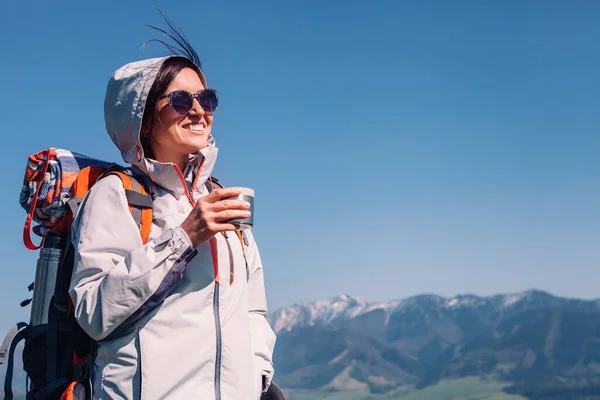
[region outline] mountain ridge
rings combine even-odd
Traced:
[[[560,297],[539,289],[532,289],[521,292],[480,296],[467,294],[445,297],[433,294],[423,294],[386,302],[371,302],[345,294],[318,301],[300,303],[274,311],[267,316],[278,337],[275,354],[279,382],[291,388],[348,390],[353,388],[376,394],[400,389],[409,390],[426,387],[442,380],[476,376],[497,379],[512,383],[509,389],[522,393],[549,393],[554,390],[563,393],[588,385],[593,390],[600,390],[600,300]]]
[[[440,306],[444,303],[448,307],[472,306],[490,301],[503,304],[507,307],[534,296],[590,304],[600,308],[600,298],[588,299],[582,299],[573,297],[557,296],[548,291],[537,289],[528,289],[520,292],[500,293],[486,296],[463,293],[448,297],[443,296],[433,293],[424,293],[411,296],[401,299],[394,299],[386,301],[368,301],[360,297],[347,294],[343,294],[323,299],[304,302],[298,302],[285,307],[281,307],[269,313],[268,318],[274,330],[278,332],[283,328],[291,328],[289,319],[302,316],[311,318],[311,322],[329,323],[341,317],[354,317],[374,310],[381,309],[387,312],[394,311],[399,307],[414,305],[417,302],[425,300],[431,301],[436,300]],[[343,308],[344,302],[347,307]],[[344,311],[349,313],[344,315]]]

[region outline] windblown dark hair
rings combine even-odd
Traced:
[[[183,55],[190,59],[197,67],[198,69],[202,70],[202,67],[200,59],[187,38],[183,32],[177,30],[173,25],[165,14],[158,8],[157,9],[165,21],[171,33],[169,33],[164,30],[154,26],[148,25],[147,26],[162,33],[175,42],[178,47],[176,47],[158,39],[152,39],[146,42],[144,46],[148,43],[153,42],[157,42],[162,44],[175,55]]]
[[[156,39],[149,40],[145,45],[150,42],[157,42],[162,44],[175,56],[166,60],[161,67],[147,97],[142,122],[140,133],[140,140],[145,157],[151,158],[155,158],[150,141],[150,134],[157,120],[157,111],[156,104],[159,98],[166,90],[172,81],[183,68],[192,68],[199,76],[201,80],[204,80],[199,57],[183,33],[177,30],[162,11],[158,10],[167,24],[171,33],[169,33],[164,30],[153,26],[146,25],[161,32],[175,42],[176,46],[169,44],[162,40]]]

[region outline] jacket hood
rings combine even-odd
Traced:
[[[185,178],[189,178],[190,174],[201,174],[193,181],[197,182],[194,192],[203,192],[203,185],[210,175],[214,166],[218,152],[213,136],[209,137],[208,146],[195,154],[190,154],[190,162],[185,171],[180,171],[173,163],[163,163],[145,157],[140,140],[140,131],[147,98],[150,90],[164,62],[171,57],[184,57],[177,55],[147,59],[126,64],[115,71],[108,82],[104,105],[104,113],[106,129],[111,139],[119,150],[125,162],[132,165],[146,174],[157,184],[171,191],[178,197],[186,193],[186,187]],[[202,83],[206,86],[206,79],[202,76]]]

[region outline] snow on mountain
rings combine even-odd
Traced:
[[[376,310],[384,310],[386,317],[386,323],[392,313],[414,309],[457,309],[463,307],[477,308],[484,307],[490,307],[499,311],[511,309],[525,303],[532,304],[546,304],[553,299],[559,299],[547,293],[535,290],[529,290],[519,293],[503,294],[487,297],[481,297],[473,295],[458,295],[450,298],[434,295],[419,295],[400,300],[385,302],[369,302],[361,298],[345,295],[341,295],[328,299],[307,303],[298,304],[277,310],[269,315],[270,324],[276,333],[283,330],[290,330],[296,327],[320,325],[328,325],[333,323],[346,321]],[[600,303],[596,302],[591,302],[595,308]]]
[[[522,300],[523,296],[519,294],[513,294],[515,295],[502,296],[504,297],[503,300],[504,307],[509,307],[521,300]]]
[[[342,295],[324,300],[320,300],[310,303],[303,303],[280,309],[274,312],[269,318],[272,328],[277,332],[284,330],[290,330],[294,327],[303,326],[312,326],[316,324],[328,324],[340,320],[347,320],[378,309],[382,309],[388,314],[396,308],[400,302],[395,301],[380,303],[370,303],[360,298],[347,295]]]

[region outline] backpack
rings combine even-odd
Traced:
[[[23,233],[23,242],[29,250],[39,250],[35,280],[27,289],[32,292],[32,298],[21,302],[23,308],[31,303],[30,323],[21,322],[13,326],[0,346],[0,364],[8,357],[7,370],[4,384],[5,400],[13,400],[12,383],[15,350],[18,343],[24,340],[23,367],[29,382],[26,389],[26,399],[31,400],[50,400],[91,399],[90,371],[96,344],[80,327],[74,317],[74,309],[68,292],[74,261],[70,233],[71,225],[84,198],[94,184],[108,175],[115,175],[120,178],[126,193],[130,211],[139,228],[142,241],[146,244],[152,223],[152,203],[154,197],[146,177],[120,165],[92,158],[66,150],[50,148],[29,156],[19,202],[27,212]],[[31,236],[31,226],[34,221],[38,223],[32,231],[43,238],[40,245],[34,245]]]
[[[95,183],[107,176],[114,175],[119,177],[124,187],[131,214],[139,228],[143,244],[147,241],[152,223],[152,208],[155,197],[148,177],[130,168],[61,149],[49,148],[29,156],[19,201],[27,213],[23,231],[23,242],[27,249],[39,251],[35,279],[28,287],[33,297],[22,302],[20,306],[25,307],[31,303],[30,323],[20,322],[11,328],[0,346],[0,365],[8,358],[4,387],[5,400],[13,400],[12,381],[14,370],[14,353],[19,342],[24,341],[23,356],[23,369],[31,382],[26,385],[26,400],[88,400],[92,398],[92,369],[97,343],[85,333],[74,318],[74,308],[68,292],[74,264],[74,251],[70,236],[71,225],[87,193]],[[278,386],[272,384],[264,399],[276,399],[285,398]],[[245,249],[249,244],[247,237],[242,231],[236,231],[244,254],[248,279],[248,266]],[[216,186],[223,187],[216,178],[211,176],[205,186],[210,191]],[[34,245],[30,231],[43,238],[40,245]],[[38,224],[32,228],[33,221]]]

